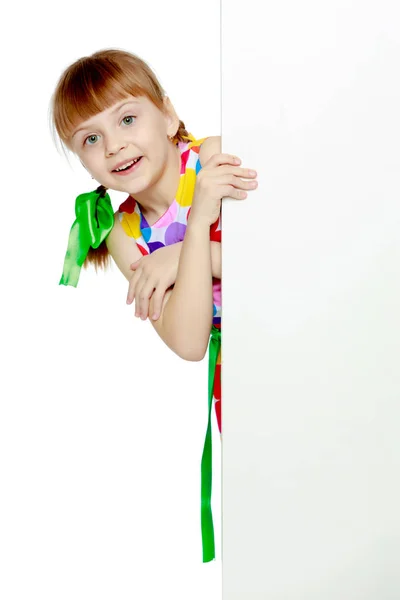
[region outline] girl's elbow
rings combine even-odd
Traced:
[[[193,362],[200,362],[205,358],[206,352],[207,351],[203,351],[196,354],[190,354],[186,360]]]
[[[187,361],[194,362],[199,362],[203,360],[206,354],[207,350],[207,344],[194,344],[182,343],[177,345],[175,349],[175,353],[183,359]]]
[[[186,348],[176,352],[181,358],[187,361],[194,362],[199,362],[203,360],[205,356],[206,352],[206,351],[194,349],[188,349]]]

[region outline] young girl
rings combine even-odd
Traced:
[[[220,207],[223,196],[242,199],[248,195],[243,190],[254,189],[256,173],[239,167],[240,159],[220,152],[220,138],[216,136],[197,140],[188,132],[149,66],[137,56],[118,50],[104,50],[78,60],[65,70],[56,87],[52,100],[52,117],[55,130],[62,144],[77,155],[85,168],[100,185],[95,191],[78,196],[75,207],[76,219],[72,226],[60,284],[77,286],[81,265],[94,264],[95,268],[106,267],[111,256],[129,282],[127,302],[135,301],[136,315],[149,320],[165,343],[183,359],[198,361],[204,359],[209,344],[209,389],[208,424],[201,465],[201,519],[204,563],[214,559],[215,553],[211,503],[212,466],[211,445],[211,410],[213,398],[220,434],[221,430],[221,247]],[[114,214],[107,189],[125,192],[129,196]]]

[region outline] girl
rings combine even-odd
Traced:
[[[91,175],[100,185],[95,191],[78,196],[75,207],[76,219],[72,226],[60,284],[77,286],[81,265],[94,264],[95,268],[106,267],[111,256],[129,282],[127,302],[135,300],[136,316],[148,317],[161,338],[176,354],[187,360],[203,360],[210,342],[208,424],[202,459],[201,471],[203,563],[215,558],[211,500],[212,462],[211,451],[211,405],[214,398],[218,427],[221,434],[220,349],[221,323],[221,236],[220,217],[221,197],[243,199],[247,194],[243,190],[256,188],[255,173],[239,167],[240,159],[220,152],[220,137],[197,139],[187,132],[152,70],[139,57],[120,50],[104,50],[78,60],[63,72],[52,98],[52,118],[55,131],[64,147],[74,152]],[[114,214],[107,189],[125,192],[129,196]]]

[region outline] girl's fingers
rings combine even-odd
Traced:
[[[235,188],[231,186],[228,186],[224,188],[224,193],[222,197],[223,198],[230,198],[245,199],[247,196],[247,192]]]
[[[144,321],[148,316],[149,302],[152,295],[156,286],[152,281],[147,280],[145,283],[139,293],[138,290],[136,296],[137,300],[137,304],[136,304],[138,316],[140,316]]]
[[[143,287],[144,284],[139,282],[135,292],[135,317],[139,317],[141,313],[140,314],[141,308],[141,291]]]
[[[126,303],[130,305],[133,301],[135,296],[135,283],[132,278],[129,282],[128,291],[127,296]]]
[[[243,178],[249,179],[253,179],[257,176],[257,172],[251,169],[236,167],[226,166],[225,168],[221,166],[220,168],[214,171],[215,175],[232,175]]]
[[[136,289],[135,312],[135,316],[143,319],[147,319],[149,312],[149,300],[156,286],[154,280],[150,278],[139,283]]]
[[[258,182],[254,180],[248,181],[242,179],[233,175],[227,175],[222,178],[220,182],[224,184],[229,184],[238,189],[243,189],[247,190],[257,188]]]
[[[134,275],[132,277],[129,282],[127,298],[127,304],[131,304],[135,298],[136,288],[137,283],[140,277],[140,272],[136,271]]]
[[[241,179],[240,183],[238,183],[234,184],[235,187],[241,190],[255,190],[258,186],[258,182],[254,181],[242,181]]]
[[[212,155],[204,167],[205,168],[219,167],[223,165],[237,165],[232,169],[232,167],[228,167],[225,169],[218,169],[219,172],[223,171],[225,175],[227,173],[232,174],[232,170],[238,177],[253,178],[257,176],[257,172],[251,169],[244,168],[237,166],[241,164],[241,159],[234,155],[221,153]]]
[[[152,320],[156,320],[160,317],[162,306],[163,299],[165,294],[165,290],[161,287],[162,288],[158,287],[154,293],[152,298],[153,302],[152,313],[153,314],[149,315]]]
[[[214,154],[209,159],[204,167],[213,167],[225,164],[230,164],[237,165],[241,164],[241,160],[237,157],[233,155],[229,154]]]

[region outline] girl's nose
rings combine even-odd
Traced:
[[[106,140],[106,155],[107,157],[112,156],[118,153],[118,152],[126,147],[126,142],[124,142],[119,139],[110,139],[110,138]]]

